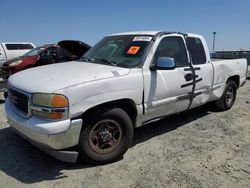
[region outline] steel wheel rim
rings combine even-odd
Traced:
[[[117,122],[113,120],[109,119],[104,119],[106,120],[102,120],[96,123],[92,128],[89,135],[89,140],[90,148],[97,153],[103,154],[105,153],[109,153],[115,150],[119,145],[121,141],[122,136],[122,132],[121,125]]]
[[[227,90],[226,97],[226,102],[227,104],[231,104],[233,102],[234,92],[232,87],[231,87]]]

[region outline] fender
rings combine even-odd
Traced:
[[[135,104],[137,111],[142,111],[142,100],[134,98],[130,97],[136,95],[136,91],[130,90],[122,90],[118,91],[114,91],[107,93],[103,93],[83,98],[77,102],[73,104],[71,104],[70,109],[70,117],[75,117],[79,116],[91,108],[95,107],[102,104],[114,101],[120,100],[127,99],[131,100]]]

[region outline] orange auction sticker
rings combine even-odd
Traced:
[[[127,52],[127,54],[132,55],[136,55],[140,48],[140,46],[131,46]]]

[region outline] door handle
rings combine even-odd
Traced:
[[[189,73],[185,75],[185,80],[188,81],[192,80],[193,78],[193,74],[191,73]]]

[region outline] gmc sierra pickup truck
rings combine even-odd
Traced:
[[[69,63],[55,64],[22,71],[10,77],[8,85],[8,94],[5,105],[8,122],[16,131],[42,150],[63,161],[74,162],[79,157],[90,163],[107,163],[119,159],[128,149],[133,139],[133,132],[135,128],[161,118],[197,107],[211,101],[215,101],[215,105],[222,110],[229,110],[233,105],[236,97],[237,89],[245,84],[247,69],[247,63],[246,59],[222,60],[214,61],[210,59],[208,48],[203,37],[195,34],[172,32],[132,32],[111,35],[104,38],[85,54],[80,60]]]

